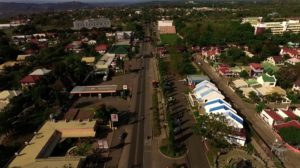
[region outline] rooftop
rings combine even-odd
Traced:
[[[118,87],[117,85],[97,85],[93,86],[76,86],[72,89],[71,94],[81,94],[88,93],[86,94],[95,93],[115,93],[117,91]]]
[[[267,109],[263,110],[275,121],[283,121],[283,118],[275,112],[271,110]]]
[[[21,167],[62,167],[70,164],[75,166],[73,167],[78,167],[79,161],[80,163],[80,158],[73,157],[69,157],[47,158],[50,152],[46,150],[48,145],[55,145],[55,138],[60,138],[83,137],[94,137],[95,133],[94,128],[96,124],[96,121],[88,121],[84,122],[74,121],[67,122],[63,121],[53,122],[48,120],[40,129],[34,137],[30,140],[29,144],[24,147],[19,153],[19,155],[15,157],[9,166],[10,168]],[[61,160],[59,161],[52,162],[52,159]],[[53,165],[49,163],[55,164]]]
[[[276,82],[276,80],[275,76],[271,76],[267,74],[262,74],[262,77],[265,82]]]

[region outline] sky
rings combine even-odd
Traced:
[[[64,2],[71,2],[75,0],[0,0],[0,2],[14,2],[31,3],[49,3],[53,2],[51,3]],[[133,2],[139,2],[152,1],[150,0],[76,0],[74,1],[87,2],[130,2],[128,1]]]

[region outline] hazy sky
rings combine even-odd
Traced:
[[[41,3],[49,3],[54,2],[52,3],[61,2],[69,2],[74,0],[0,0],[0,2],[18,2],[29,3],[33,2],[38,3],[36,2]],[[152,1],[150,0],[76,0],[75,1],[88,2],[126,2],[131,1],[129,2],[134,1],[136,2],[141,1]]]

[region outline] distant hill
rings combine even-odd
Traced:
[[[40,12],[51,11],[71,10],[77,9],[88,8],[92,8],[94,7],[90,4],[88,4],[80,2],[75,2],[55,3],[46,3],[42,4],[28,3],[23,3],[5,2],[0,2],[0,17],[5,17],[14,16],[20,14],[27,14]]]

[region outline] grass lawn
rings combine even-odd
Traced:
[[[177,40],[180,38],[175,34],[162,34],[161,36],[160,34],[161,44],[170,45],[175,45],[177,44]]]

